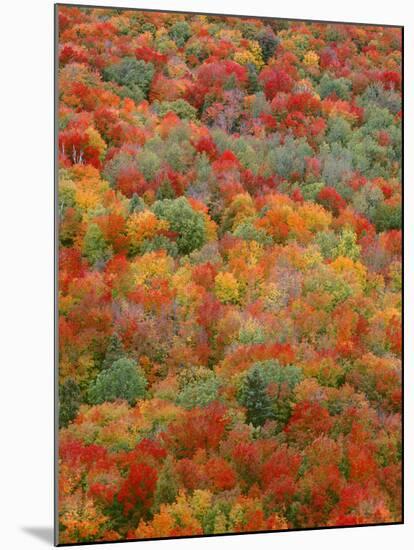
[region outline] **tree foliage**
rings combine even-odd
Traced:
[[[100,373],[90,387],[88,393],[89,401],[94,404],[98,404],[107,401],[114,401],[118,399],[124,399],[132,404],[145,396],[147,383],[144,375],[137,368],[136,363],[132,360],[125,358],[121,358],[114,362],[111,367]]]
[[[153,211],[159,218],[167,221],[169,225],[170,230],[177,234],[176,242],[178,249],[181,254],[188,254],[202,246],[206,240],[206,233],[205,220],[201,214],[193,209],[186,198],[181,197],[177,199],[166,199],[158,201],[154,204]]]

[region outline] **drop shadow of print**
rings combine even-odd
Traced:
[[[53,547],[53,526],[34,526],[32,527],[22,527],[21,530],[26,533],[42,541],[46,542]]]

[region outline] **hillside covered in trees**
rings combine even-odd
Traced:
[[[59,403],[59,542],[68,543],[401,522],[401,123],[401,28],[58,6]]]

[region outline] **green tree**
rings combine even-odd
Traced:
[[[322,99],[324,99],[332,94],[336,94],[337,97],[344,100],[349,99],[352,87],[352,82],[348,79],[341,77],[336,79],[328,74],[329,73],[324,73],[320,81],[319,86],[319,93]]]
[[[296,139],[289,135],[281,144],[280,136],[276,135],[270,144],[272,147],[268,156],[268,161],[272,170],[273,170],[284,178],[289,178],[292,172],[296,172],[301,176],[303,176],[306,168],[306,158],[313,155],[312,149],[304,138]]]
[[[364,215],[369,219],[372,220],[376,213],[378,206],[384,202],[384,196],[380,188],[369,182],[362,187],[359,191],[354,194],[352,201],[354,207],[356,211]]]
[[[268,236],[266,232],[262,229],[256,228],[250,220],[248,220],[238,225],[233,234],[235,236],[247,241],[256,241],[263,245],[268,245],[272,244],[272,238]]]
[[[293,399],[293,391],[295,387],[303,378],[302,370],[298,367],[294,365],[281,366],[277,360],[269,360],[256,363],[256,367],[260,369],[266,386],[272,388],[272,404],[273,418],[278,421],[280,428],[284,426],[291,416]]]
[[[173,463],[173,459],[168,455],[158,478],[154,498],[153,511],[158,512],[160,508],[161,504],[171,504],[175,502],[179,489],[179,481],[176,474]]]
[[[314,240],[319,247],[324,259],[332,259],[335,253],[339,240],[338,236],[335,232],[331,230],[316,233]]]
[[[117,334],[113,334],[110,338],[106,351],[104,359],[102,363],[102,369],[107,369],[111,367],[114,362],[121,358],[125,356],[125,351],[121,340]]]
[[[253,63],[249,63],[246,65],[248,73],[248,77],[247,90],[250,95],[255,94],[261,90],[261,86],[258,77],[258,73],[257,69]]]
[[[89,226],[84,237],[83,246],[83,253],[86,257],[91,265],[95,264],[99,261],[106,261],[112,256],[112,250],[106,241],[102,231],[96,223],[89,224]]]
[[[218,396],[219,382],[212,372],[210,377],[193,382],[187,385],[182,389],[177,398],[177,403],[187,409],[191,409],[195,407],[204,407],[213,401],[217,399]]]
[[[115,361],[109,369],[103,370],[91,384],[89,388],[88,396],[90,404],[99,404],[108,401],[114,401],[118,399],[123,399],[128,401],[130,405],[134,405],[137,400],[143,398],[146,393],[147,380],[141,370],[137,368],[135,361],[124,357]]]
[[[179,99],[174,101],[164,101],[159,105],[158,112],[161,117],[165,116],[168,112],[172,112],[182,119],[196,120],[197,116],[197,110],[191,105],[186,101],[182,99]]]
[[[258,41],[262,51],[262,55],[266,64],[271,57],[272,57],[280,41],[270,26],[266,26],[259,34]]]
[[[179,21],[172,25],[169,31],[169,35],[179,48],[183,47],[191,35],[191,29],[189,24],[185,21]]]
[[[177,196],[176,195],[172,186],[169,180],[170,179],[165,178],[162,182],[157,190],[156,196],[157,200],[169,199],[173,199]]]
[[[348,257],[354,261],[359,259],[361,247],[357,243],[357,237],[354,231],[350,230],[352,229],[345,228],[342,232],[340,239],[334,253],[334,257],[343,256]]]
[[[137,156],[137,164],[139,169],[142,173],[147,181],[152,180],[155,176],[161,165],[161,161],[158,155],[152,151],[147,148],[142,150]]]
[[[167,237],[163,235],[157,235],[150,239],[146,239],[140,244],[139,249],[139,253],[142,254],[159,250],[165,250],[169,256],[175,258],[178,254],[178,249],[176,243],[172,241]]]
[[[142,92],[143,96],[146,96],[154,74],[154,66],[150,63],[130,57],[123,58],[123,60],[104,69],[103,74],[104,80],[109,81],[113,81],[120,85],[125,87],[130,90],[135,94],[138,94],[138,89]]]
[[[251,319],[250,318],[247,322],[243,323],[239,331],[238,337],[238,341],[243,345],[261,344],[265,342],[265,334],[263,329],[261,325],[257,322]]]
[[[193,210],[185,197],[181,197],[176,199],[167,199],[156,201],[153,207],[154,213],[160,218],[168,221],[170,230],[176,232],[178,236],[176,241],[180,254],[188,254],[194,250],[200,248],[206,242],[206,231],[204,218],[202,214]]]
[[[262,426],[266,421],[268,419],[272,418],[273,414],[271,401],[267,393],[267,384],[264,379],[262,372],[258,366],[254,366],[248,373],[244,381],[240,394],[240,402],[247,410],[246,421],[254,426]]]
[[[315,201],[317,196],[319,193],[324,187],[324,183],[322,182],[312,182],[314,183],[310,183],[304,184],[300,186],[300,190],[304,199],[307,200],[311,201]]]
[[[76,417],[81,401],[81,392],[78,384],[72,379],[67,379],[64,383],[59,386],[59,428],[65,427]]]
[[[384,203],[379,205],[378,206],[373,217],[373,222],[375,223],[376,227],[379,232],[386,231],[394,229],[401,229],[402,223],[402,213],[401,204],[393,205]]]
[[[260,91],[260,92],[256,93],[253,99],[251,107],[251,111],[253,118],[257,118],[263,113],[270,114],[271,110],[270,103],[268,102],[264,93]],[[237,143],[239,143],[239,139],[238,141]]]
[[[134,213],[135,212],[139,212],[143,211],[146,207],[145,203],[141,197],[140,197],[135,193],[134,193],[129,203],[129,205],[128,209],[130,214]]]
[[[328,121],[328,126],[327,139],[328,143],[335,142],[339,142],[343,145],[346,145],[351,135],[352,131],[351,124],[347,120],[339,116],[331,117]]]

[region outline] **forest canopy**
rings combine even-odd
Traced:
[[[402,186],[401,29],[393,27],[59,6],[58,17],[59,410],[59,543],[72,543],[401,522]]]

